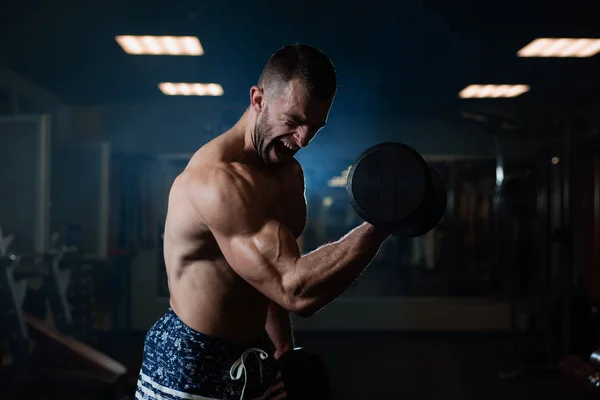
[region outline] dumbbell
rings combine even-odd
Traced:
[[[421,154],[411,147],[401,143],[387,142],[370,147],[358,156],[350,168],[346,185],[351,204],[358,215],[364,220],[375,226],[390,228],[396,236],[411,237],[421,236],[435,228],[441,220],[445,212],[447,204],[447,192],[442,179],[438,172],[428,164]]]
[[[277,361],[278,366],[281,372],[287,395],[286,399],[291,400],[331,400],[333,397],[328,370],[325,364],[319,355],[304,348],[298,347],[283,354]]]

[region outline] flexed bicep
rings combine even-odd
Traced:
[[[256,187],[256,183],[227,166],[217,166],[211,171],[203,170],[202,175],[190,179],[190,197],[199,215],[211,231],[228,263],[237,274],[273,301],[290,311],[294,310],[294,282],[295,265],[300,256],[300,252],[294,236],[284,225],[269,216],[268,203],[264,198],[260,187]]]

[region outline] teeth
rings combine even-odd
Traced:
[[[295,150],[294,147],[293,148],[290,144],[283,142],[281,142],[285,145],[284,146],[291,150]]]

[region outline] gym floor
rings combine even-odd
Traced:
[[[319,353],[329,367],[337,399],[351,400],[382,399],[458,399],[515,400],[539,397],[549,400],[566,398],[573,400],[591,398],[569,384],[555,372],[532,374],[510,379],[500,379],[497,374],[509,364],[514,353],[509,339],[502,336],[491,335],[368,333],[300,333],[296,334],[297,345],[309,348]],[[112,349],[120,353],[114,355],[129,366],[134,373],[141,353],[143,333],[136,333],[119,340],[119,346]]]

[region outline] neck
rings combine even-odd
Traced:
[[[255,124],[256,118],[249,107],[230,131],[230,133],[236,136],[240,142],[239,143],[243,142],[243,146],[242,151],[243,155],[242,157],[248,161],[253,160],[260,162],[254,140],[255,130]]]
[[[251,112],[249,107],[244,113],[236,124],[233,129],[238,134],[243,137],[244,143],[244,153],[256,153],[257,151],[254,144],[254,129],[256,117]]]

